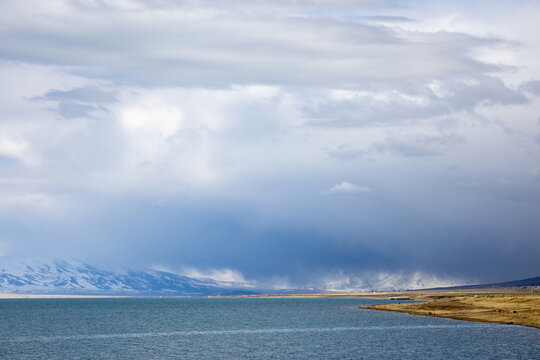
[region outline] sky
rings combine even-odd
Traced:
[[[410,276],[461,282],[504,281],[540,275],[540,24],[540,2],[532,1],[278,0],[274,1],[160,0],[3,0],[0,7],[0,255],[74,257],[104,267],[154,267],[187,274],[256,283],[266,286],[354,289],[387,276]]]

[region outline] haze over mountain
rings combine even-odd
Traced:
[[[251,283],[265,289],[362,289],[452,285],[508,281],[540,275],[540,50],[539,1],[274,0],[190,1],[156,0],[2,0],[0,8],[0,255],[44,256],[56,259],[78,258],[99,268],[153,268],[187,276]],[[114,272],[109,279],[129,287]]]
[[[103,270],[74,259],[50,259],[42,257],[1,256],[0,261],[0,293],[45,294],[75,294],[98,295],[157,296],[155,295],[182,296],[232,295],[263,293],[306,293],[326,291],[385,291],[426,288],[440,286],[456,285],[456,283],[441,280],[421,274],[414,274],[410,276],[390,274],[380,274],[377,279],[370,280],[352,279],[346,282],[331,283],[326,289],[302,288],[268,288],[252,283],[229,281],[219,281],[207,278],[195,278],[169,272],[150,269],[113,271]]]

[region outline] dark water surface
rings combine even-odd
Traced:
[[[195,299],[34,299],[0,300],[0,359],[162,359],[167,358],[190,359],[236,359],[240,358],[267,359],[305,358],[358,359],[540,359],[540,333],[538,329],[516,326],[468,322],[359,309],[359,305],[388,302],[363,299],[250,299],[199,298]]]

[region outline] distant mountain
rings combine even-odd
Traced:
[[[532,278],[511,281],[505,282],[474,285],[469,285],[449,287],[439,288],[435,289],[472,289],[495,288],[514,288],[529,287],[540,286],[540,277],[536,277]]]
[[[414,290],[439,287],[456,286],[464,284],[464,281],[446,278],[442,278],[432,274],[417,271],[412,273],[404,273],[400,272],[396,273],[385,272],[368,274],[361,276],[350,276],[334,281],[327,283],[325,288],[327,291],[340,292],[358,292]]]
[[[1,256],[0,261],[0,292],[15,293],[54,294],[118,295],[143,296],[163,295],[176,296],[199,296],[224,295],[255,294],[254,290],[236,283],[219,282],[209,279],[198,279],[164,271],[148,270],[129,270],[121,272],[114,272],[100,269],[73,259],[50,259],[43,257],[30,258],[17,256]]]
[[[460,285],[448,280],[444,281],[438,278],[421,273],[407,274],[409,275],[384,273],[368,277],[355,277],[330,283],[323,289],[266,289],[256,288],[249,284],[216,281],[208,278],[195,278],[168,272],[149,269],[141,270],[128,270],[117,272],[100,269],[74,259],[51,259],[43,257],[0,256],[0,293],[100,295],[151,296],[199,296],[255,294],[260,293],[288,294],[321,292],[382,291],[426,289],[471,289],[540,286],[540,277],[500,283],[476,285]]]

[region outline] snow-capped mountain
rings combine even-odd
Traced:
[[[40,257],[1,256],[0,261],[0,292],[17,293],[62,294],[140,295],[202,296],[216,295],[252,294],[253,290],[233,284],[206,279],[198,279],[164,271],[150,270],[129,270],[121,272],[115,272],[99,269],[74,259],[52,259]]]
[[[195,296],[252,294],[259,293],[308,293],[330,291],[346,292],[385,291],[442,287],[463,285],[467,282],[439,278],[433,275],[417,272],[407,274],[403,273],[391,273],[363,274],[363,276],[340,276],[325,280],[313,288],[304,287],[289,289],[272,286],[264,288],[256,288],[254,283],[247,283],[228,281],[218,281],[207,278],[191,277],[165,271],[148,269],[142,270],[107,271],[74,259],[52,259],[41,257],[0,256],[0,293],[67,294],[112,295],[142,296],[147,295]]]

